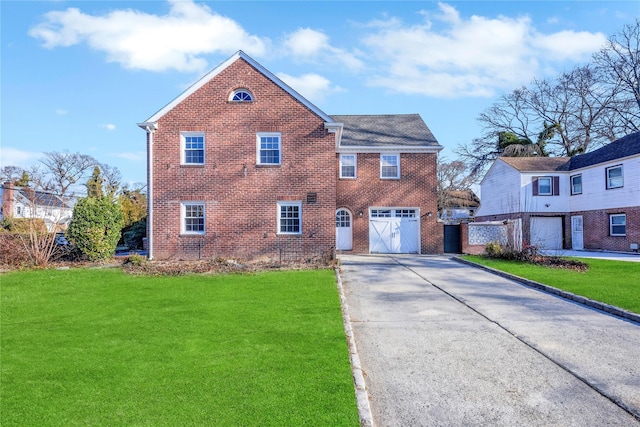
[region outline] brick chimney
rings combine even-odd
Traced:
[[[14,206],[14,194],[15,188],[12,182],[7,181],[3,183],[2,211],[2,218],[8,217],[12,217],[14,214],[13,210]]]

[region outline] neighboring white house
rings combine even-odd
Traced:
[[[63,230],[66,229],[70,222],[73,214],[73,199],[69,198],[64,198],[50,192],[41,191],[37,191],[27,187],[18,187],[9,182],[5,182],[0,188],[0,195],[2,202],[2,207],[0,211],[0,220],[6,217],[21,218],[33,218],[42,219],[50,232]]]
[[[481,182],[482,203],[476,214],[476,222],[512,219],[521,219],[524,242],[546,249],[581,249],[623,251],[637,250],[640,239],[640,131],[620,139],[592,152],[569,158],[502,157],[496,160]]]
[[[480,200],[476,194],[471,190],[450,190],[445,192],[445,195],[439,199],[438,214],[439,219],[446,224],[458,224],[462,222],[467,222],[472,221],[480,204]]]

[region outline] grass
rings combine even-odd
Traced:
[[[640,263],[620,261],[579,258],[574,259],[587,263],[589,267],[587,271],[581,272],[566,269],[543,267],[520,262],[491,259],[480,256],[473,256],[467,255],[462,258],[499,270],[541,283],[636,313],[640,313]]]
[[[47,270],[8,273],[1,276],[1,314],[0,421],[3,426],[72,426],[76,425],[181,426],[219,425],[266,426],[298,425],[359,426],[352,378],[334,275],[331,270],[275,272],[251,275],[156,277],[129,276],[116,269],[74,269],[65,271]]]

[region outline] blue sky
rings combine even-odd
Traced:
[[[336,1],[233,1],[211,2],[189,1],[0,1],[1,46],[0,165],[31,166],[46,151],[67,151],[93,155],[100,161],[119,168],[125,182],[145,182],[145,132],[136,126],[176,97],[193,82],[241,48],[328,114],[386,114],[419,113],[445,149],[442,154],[449,160],[455,159],[454,148],[480,135],[476,119],[501,94],[537,78],[551,77],[574,66],[586,63],[607,38],[640,15],[639,1]]]

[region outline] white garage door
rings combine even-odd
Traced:
[[[562,229],[562,217],[531,217],[530,228],[531,244],[541,249],[553,249],[558,250],[562,249],[562,238],[563,234]]]
[[[369,231],[370,253],[420,253],[420,231],[418,210],[410,208],[385,209],[372,208],[370,211],[370,224]]]

